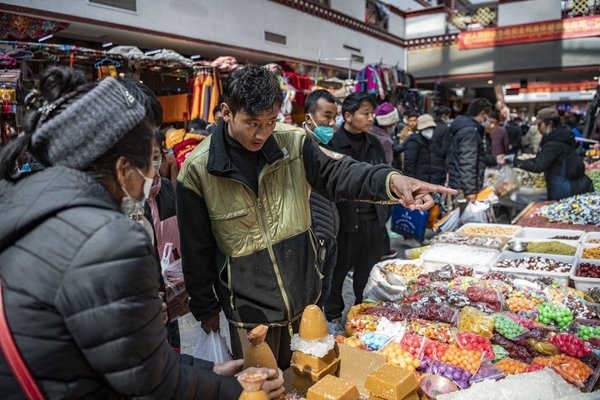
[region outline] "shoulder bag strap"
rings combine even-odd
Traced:
[[[12,371],[27,399],[30,400],[43,400],[44,397],[35,380],[31,374],[19,352],[11,332],[5,315],[2,288],[2,283],[0,280],[0,348],[8,365]]]

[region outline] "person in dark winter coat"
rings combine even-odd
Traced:
[[[511,119],[506,123],[505,127],[510,143],[510,154],[517,155],[521,149],[521,140],[523,135],[521,126],[520,125],[520,119]]]
[[[498,121],[494,118],[490,118],[490,122],[488,127],[490,140],[491,149],[491,153],[493,156],[504,155],[509,154],[511,147],[509,137],[506,131],[503,127],[499,125]]]
[[[486,147],[484,135],[484,128],[488,123],[489,115],[491,111],[491,103],[483,98],[477,98],[468,106],[467,115],[457,117],[453,122],[450,128],[452,139],[449,155],[448,165],[449,173],[449,186],[460,190],[457,199],[464,198],[470,201],[474,200],[477,194],[483,187],[485,166],[495,166],[503,160],[502,156],[495,157],[486,153]]]
[[[312,228],[319,245],[317,255],[321,273],[323,274],[321,295],[317,304],[322,308],[326,304],[331,288],[333,273],[337,258],[337,237],[339,230],[339,215],[336,205],[316,190],[311,190],[310,197]],[[337,112],[337,102],[334,96],[326,90],[315,90],[308,95],[305,101],[305,119],[303,126],[308,135],[320,145],[326,146],[333,136],[333,129]]]
[[[591,181],[585,174],[585,166],[582,159],[576,153],[577,145],[572,132],[568,126],[560,124],[560,118],[558,112],[552,108],[544,108],[539,111],[536,118],[539,130],[544,136],[542,140],[540,153],[534,159],[524,160],[515,159],[512,155],[505,158],[507,162],[511,163],[516,167],[532,172],[540,173],[544,171],[547,187],[548,200],[558,200],[578,194],[595,191]]]
[[[29,103],[24,126],[25,134],[3,149],[0,159],[0,205],[3,209],[0,227],[0,278],[4,312],[17,349],[45,399],[79,399],[134,398],[157,399],[237,399],[242,389],[234,378],[222,376],[237,373],[243,364],[242,360],[216,365],[176,353],[167,342],[164,315],[158,293],[159,276],[153,249],[146,230],[126,216],[142,208],[154,176],[152,161],[152,129],[145,120],[146,110],[116,79],[107,78],[97,83],[87,84],[82,73],[65,67],[51,67],[41,75],[40,95]],[[0,385],[3,398],[24,398],[17,380],[6,359],[0,356]],[[15,176],[10,173],[16,157],[25,149],[44,165],[44,170]],[[275,389],[281,394],[279,385],[267,383],[269,392]]]
[[[441,106],[435,108],[434,113],[436,126],[434,131],[432,140],[436,143],[437,147],[440,151],[443,158],[445,162],[450,148],[451,140],[450,130],[449,123],[452,111],[449,107],[445,106]]]
[[[374,112],[375,120],[370,132],[372,134],[376,136],[380,143],[384,151],[386,164],[392,165],[393,159],[393,141],[392,136],[396,126],[396,124],[400,119],[397,109],[391,104],[391,103],[385,102],[375,108]]]
[[[417,126],[417,133],[410,135],[404,144],[404,174],[417,179],[436,184],[443,185],[446,180],[446,171],[443,158],[440,150],[437,144],[433,139],[434,131],[436,128],[436,124],[432,117],[428,114],[424,114],[418,117]]]

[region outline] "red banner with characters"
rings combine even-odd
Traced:
[[[534,23],[469,31],[459,33],[458,41],[460,50],[490,47],[501,45],[505,45],[565,39],[596,36],[600,36],[600,15],[590,16]]]

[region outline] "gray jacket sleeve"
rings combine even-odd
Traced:
[[[149,399],[186,399],[201,398],[208,399],[237,398],[242,390],[234,379],[221,377],[210,371],[211,364],[181,356],[172,349],[166,340],[166,330],[161,317],[161,301],[158,296],[158,271],[149,239],[144,231],[132,221],[125,219],[117,219],[107,224],[93,234],[79,249],[57,292],[55,305],[64,318],[68,331],[64,335],[71,335],[92,368],[118,393],[126,397]]]

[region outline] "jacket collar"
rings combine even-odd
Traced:
[[[344,126],[341,126],[334,137],[337,137],[337,144],[341,147],[352,147],[352,143],[349,135],[353,134],[345,130]],[[374,134],[363,132],[362,135],[365,135],[366,141],[368,146],[374,146],[376,141],[378,140]]]
[[[221,117],[214,132],[210,137],[209,154],[207,164],[207,172],[217,175],[230,175],[235,172],[239,172],[231,160],[227,147],[225,135],[227,134],[227,125]],[[261,150],[262,155],[264,156],[268,164],[272,164],[284,158],[285,152],[279,146],[272,134],[267,140]]]

